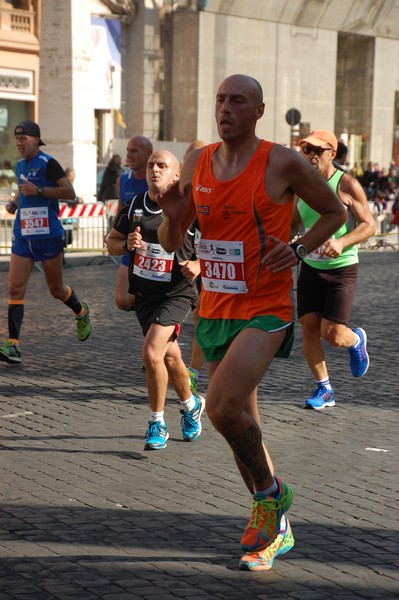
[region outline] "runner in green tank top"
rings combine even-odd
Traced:
[[[300,153],[322,176],[336,193],[347,210],[347,220],[325,244],[306,255],[301,266],[297,291],[298,315],[302,329],[304,355],[316,381],[317,387],[305,401],[304,408],[320,410],[326,407],[335,405],[334,392],[330,382],[322,342],[324,340],[331,345],[348,349],[352,374],[355,378],[363,376],[369,367],[366,332],[361,327],[349,328],[348,326],[356,284],[358,256],[357,244],[374,234],[376,227],[363,189],[357,180],[334,166],[333,161],[337,148],[337,138],[332,132],[325,130],[316,130],[300,142]],[[319,214],[306,204],[302,199],[298,198],[293,213],[292,226],[293,232],[297,233],[301,223],[306,232],[319,218]]]

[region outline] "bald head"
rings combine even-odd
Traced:
[[[153,150],[153,146],[151,140],[148,138],[144,136],[135,136],[128,141],[128,147],[130,143],[134,145],[139,147],[143,152],[151,154]]]
[[[180,176],[180,164],[178,158],[172,153],[166,150],[157,150],[151,154],[147,162],[146,175],[150,197],[154,200],[157,193],[161,193],[165,192],[169,185],[178,180]]]
[[[147,161],[153,150],[152,142],[146,136],[136,136],[128,140],[126,151],[126,161],[129,167],[133,170],[136,177],[139,178],[145,178],[146,174],[146,167]]]
[[[243,91],[243,93],[252,95],[256,103],[263,103],[263,91],[261,86],[259,82],[254,78],[250,76],[242,74],[236,74],[228,77],[221,83],[220,88],[227,84],[235,86]]]
[[[221,138],[228,146],[232,146],[245,143],[252,145],[256,138],[255,132],[257,121],[263,116],[265,106],[263,100],[263,93],[259,82],[252,77],[245,75],[238,74],[227,77],[220,85],[216,95],[215,114],[218,131]]]
[[[191,142],[187,148],[184,155],[183,160],[183,162],[191,151],[196,150],[202,148],[208,144],[205,141],[201,140],[194,140],[196,141]]]

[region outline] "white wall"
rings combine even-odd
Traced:
[[[377,162],[382,166],[388,167],[392,157],[393,138],[392,133],[394,121],[394,105],[395,91],[399,91],[399,45],[398,41],[377,37],[375,47],[374,75],[373,90],[372,117],[370,154],[370,160]]]
[[[214,100],[218,85],[225,77],[235,73],[244,73],[254,77],[262,84],[266,106],[265,114],[258,126],[258,135],[289,146],[291,129],[285,120],[286,111],[294,107],[300,111],[303,122],[310,122],[312,128],[320,127],[334,129],[337,32],[248,19],[244,22],[236,17],[201,12],[200,21],[198,129],[198,137],[210,141],[218,139],[214,116]]]

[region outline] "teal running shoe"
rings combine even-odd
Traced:
[[[10,340],[6,340],[0,348],[0,360],[4,361],[10,364],[21,364],[22,360],[21,356],[21,352],[18,345]]]
[[[286,519],[286,527],[284,531],[281,531],[273,543],[268,547],[266,549],[259,552],[247,553],[240,559],[239,566],[239,570],[260,571],[272,570],[274,559],[278,556],[286,553],[292,549],[295,543],[290,524],[288,519]]]
[[[331,407],[335,406],[334,393],[334,389],[329,389],[322,385],[318,385],[320,386],[313,391],[311,397],[305,400],[304,404],[304,408],[308,409],[321,410],[327,407]]]
[[[193,394],[194,398],[196,401],[196,406],[190,411],[186,412],[182,410],[180,411],[182,415],[181,420],[181,427],[183,439],[184,441],[191,442],[195,440],[200,436],[202,429],[201,416],[205,407],[205,399],[199,395]]]
[[[148,429],[145,435],[146,442],[143,450],[160,450],[165,448],[167,444],[166,443],[169,437],[169,434],[167,430],[166,424],[163,424],[159,421],[149,421]]]
[[[369,367],[370,361],[369,356],[367,352],[367,336],[365,331],[361,328],[354,328],[353,331],[355,333],[360,337],[360,342],[358,346],[354,348],[349,348],[348,350],[350,357],[350,365],[351,371],[353,376],[358,378],[363,376],[367,371]]]
[[[85,307],[86,313],[81,317],[76,317],[77,325],[77,336],[80,341],[85,341],[90,335],[92,331],[92,325],[90,320],[89,311],[89,304],[82,302],[81,304],[84,309]]]
[[[189,379],[190,390],[194,393],[198,392],[197,391],[198,383],[196,377],[194,373],[189,366],[187,369],[187,371]]]

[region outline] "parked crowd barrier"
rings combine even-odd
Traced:
[[[378,249],[389,247],[395,250],[399,250],[399,227],[392,223],[393,215],[391,211],[383,211],[379,213],[372,212],[377,227],[376,234],[358,246],[363,249],[380,250]]]
[[[5,206],[9,200],[8,198],[0,203],[0,255],[5,255],[10,254],[11,247],[12,233],[14,221],[15,216],[9,214],[6,210]]]
[[[66,252],[82,252],[99,253],[103,255],[107,253],[107,249],[104,243],[105,236],[111,228],[113,219],[117,213],[118,200],[109,200],[106,204],[99,202],[85,203],[70,207],[65,204],[60,203],[59,217],[66,233]],[[361,249],[377,249],[389,247],[399,251],[399,227],[392,224],[393,213],[384,211],[373,215],[377,225],[377,233],[366,241],[359,245]],[[15,215],[11,215],[5,210],[6,202],[0,200],[0,255],[11,255],[12,234]],[[119,257],[110,257],[117,265],[120,261]]]
[[[108,231],[110,214],[109,211],[102,202],[95,202],[80,204],[70,207],[66,204],[60,204],[59,218],[66,232],[66,252],[86,252],[103,254],[107,252],[104,242],[104,237]],[[11,251],[12,234],[15,215],[10,215],[5,208],[5,203],[0,204],[0,255],[9,255]]]
[[[108,251],[104,245],[104,238],[107,232],[107,210],[102,202],[79,204],[72,207],[61,203],[60,207],[59,218],[66,232],[66,252],[95,252],[104,253]]]
[[[112,227],[112,225],[114,218],[117,214],[118,210],[118,200],[116,199],[112,199],[106,201],[105,205],[108,217],[108,231],[110,231]]]

